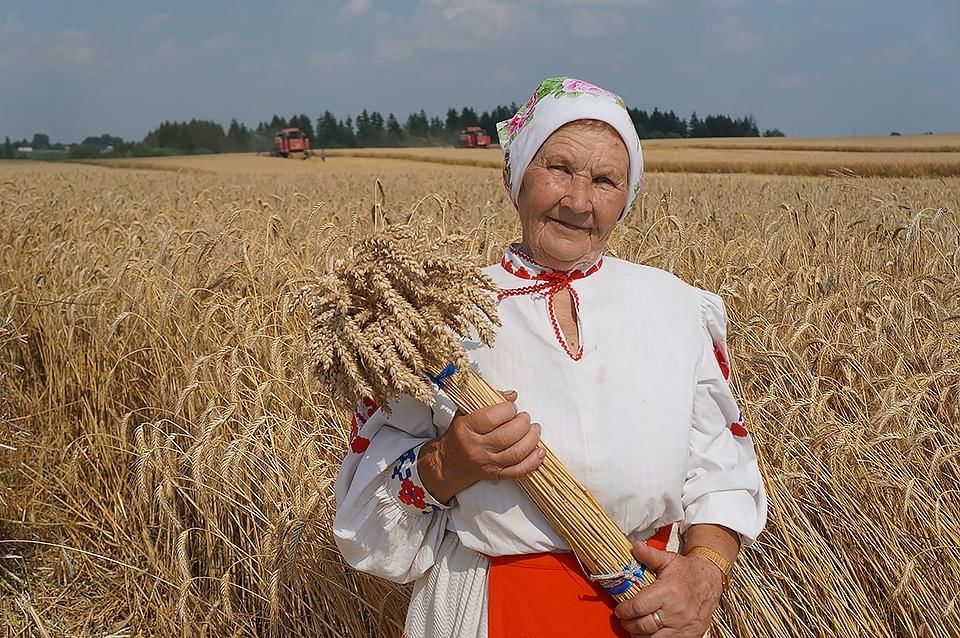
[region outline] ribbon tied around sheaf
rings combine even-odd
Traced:
[[[445,381],[457,372],[456,366],[452,363],[450,363],[440,372],[436,376],[427,376],[441,391],[445,389]]]
[[[639,587],[643,587],[647,584],[644,579],[645,567],[633,559],[630,564],[619,571],[604,574],[590,575],[588,577],[591,582],[597,582],[606,593],[611,596],[616,596],[629,590],[631,586],[635,584]]]

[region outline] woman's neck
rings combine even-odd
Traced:
[[[562,262],[543,254],[535,249],[526,241],[522,241],[516,245],[519,251],[526,255],[543,268],[553,271],[560,272],[568,272],[576,270],[583,270],[588,268],[595,263],[600,255],[600,250],[595,254],[586,255],[569,262]]]

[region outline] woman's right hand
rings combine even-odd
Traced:
[[[459,492],[482,480],[516,479],[531,473],[539,467],[545,455],[545,450],[539,446],[541,426],[531,422],[527,412],[518,412],[514,402],[518,396],[515,392],[504,393],[506,401],[465,415],[458,413],[447,430],[421,447],[417,462],[417,471],[424,486],[439,502],[446,502]]]

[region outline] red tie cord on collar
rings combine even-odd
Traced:
[[[498,302],[507,297],[541,293],[546,296],[548,303],[548,313],[558,342],[567,354],[575,361],[579,361],[583,355],[582,338],[577,353],[572,353],[563,337],[555,312],[554,303],[556,293],[566,288],[570,293],[579,316],[580,305],[578,295],[571,285],[573,281],[583,278],[599,270],[602,264],[602,259],[586,271],[558,272],[554,271],[531,274],[525,267],[514,268],[512,263],[505,256],[501,264],[504,269],[520,278],[539,281],[540,283],[513,289],[503,289],[498,295]],[[512,251],[534,263],[531,259],[511,247]]]

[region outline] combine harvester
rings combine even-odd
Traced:
[[[273,147],[270,152],[271,156],[276,157],[306,159],[312,156],[312,152],[310,146],[310,139],[298,128],[283,128],[275,135]]]
[[[491,136],[487,134],[485,130],[478,126],[469,126],[460,131],[458,147],[463,148],[486,148],[494,145]]]

